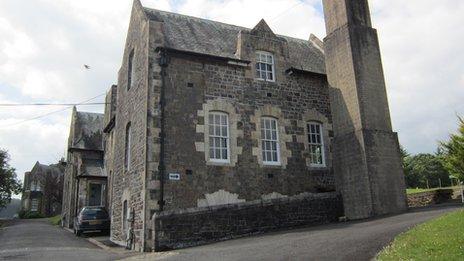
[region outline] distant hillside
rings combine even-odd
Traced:
[[[9,205],[5,208],[0,210],[0,218],[13,218],[14,215],[20,210],[21,204],[21,200],[19,199],[12,199]]]

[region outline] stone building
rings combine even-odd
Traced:
[[[123,60],[118,79],[116,117],[112,137],[115,141],[112,153],[112,241],[123,244],[133,232],[133,248],[140,250],[152,248],[153,233],[151,223],[152,216],[159,211],[237,203],[247,201],[293,196],[306,192],[334,191],[332,163],[332,118],[322,41],[313,36],[306,40],[276,35],[263,19],[252,29],[146,8],[134,0]]]
[[[45,216],[53,216],[61,213],[62,198],[64,174],[64,171],[66,163],[62,160],[58,164],[46,165],[36,162],[31,171],[25,173],[24,178],[21,209],[26,212],[35,212]]]
[[[114,146],[115,139],[114,138],[114,128],[116,120],[117,93],[117,86],[113,85],[107,93],[105,99],[104,122],[103,134],[104,158],[104,168],[107,175],[107,204],[109,213],[111,213],[111,198],[112,190],[114,187],[112,184],[112,178],[114,171],[114,164],[113,160]]]
[[[72,116],[67,151],[67,164],[65,172],[63,195],[62,226],[72,228],[74,218],[79,209],[85,206],[106,206],[107,190],[107,176],[103,167],[103,114],[84,112],[78,112],[74,106]]]

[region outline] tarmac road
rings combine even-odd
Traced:
[[[115,253],[101,249],[87,241],[86,239],[77,237],[73,234],[49,223],[47,219],[33,219],[31,220],[15,220],[8,226],[0,229],[0,260],[45,260],[49,261],[60,260],[117,260],[128,256],[128,254]]]

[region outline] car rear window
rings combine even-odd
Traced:
[[[82,219],[106,219],[108,216],[107,212],[103,209],[84,209],[82,212]]]

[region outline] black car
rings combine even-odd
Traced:
[[[100,206],[87,206],[82,208],[77,216],[74,220],[74,233],[79,237],[83,232],[98,231],[108,233],[110,229],[110,219],[108,214],[105,208]]]

